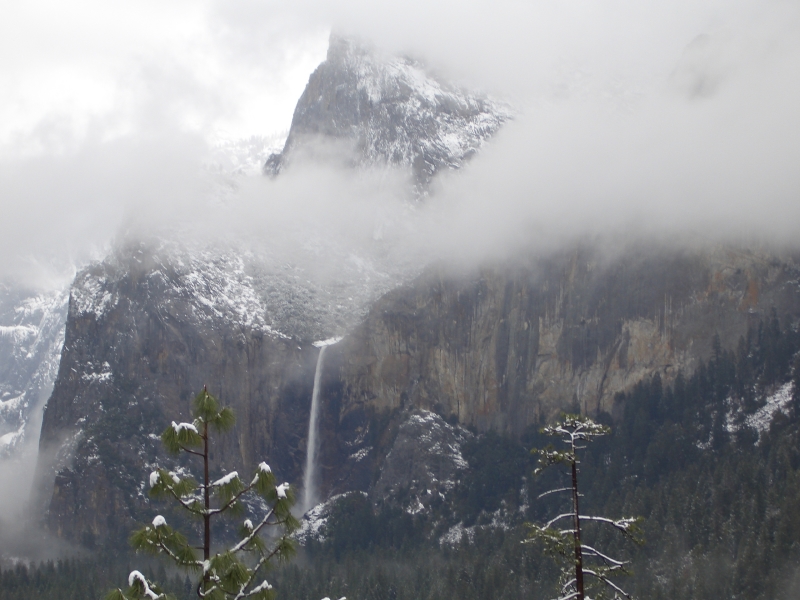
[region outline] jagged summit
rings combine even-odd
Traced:
[[[459,169],[511,116],[509,108],[501,103],[456,87],[430,74],[421,63],[406,57],[385,57],[371,46],[359,41],[332,35],[326,60],[314,71],[296,107],[290,131],[283,152],[271,155],[263,168],[266,174],[276,175],[299,153],[315,152],[311,140],[327,142],[347,151],[349,164],[364,166],[388,165],[411,168],[417,187],[424,188],[441,169]]]

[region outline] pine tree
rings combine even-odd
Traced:
[[[614,559],[582,541],[582,522],[594,522],[611,526],[633,541],[641,543],[638,518],[609,519],[605,517],[581,515],[578,482],[579,462],[576,451],[586,448],[578,444],[611,433],[609,428],[580,415],[565,415],[560,422],[542,429],[542,434],[559,437],[568,445],[568,450],[557,450],[551,445],[544,449],[533,449],[540,457],[539,466],[534,473],[539,474],[546,467],[557,464],[568,465],[572,485],[544,492],[539,498],[550,494],[565,492],[571,494],[571,512],[560,514],[542,526],[529,524],[531,542],[537,540],[544,543],[547,551],[558,558],[565,559],[567,563],[562,572],[558,600],[588,600],[587,589],[598,587],[597,599],[605,597],[609,589],[616,598],[620,596],[630,599],[630,595],[617,585],[611,578],[616,576],[629,574],[626,562]],[[562,528],[556,524],[566,520],[571,521],[571,527]]]
[[[150,524],[133,533],[131,543],[136,550],[158,555],[165,555],[176,565],[197,575],[196,593],[199,597],[214,600],[269,600],[275,596],[272,587],[262,576],[273,560],[286,560],[294,554],[294,547],[288,536],[299,524],[289,511],[294,501],[293,492],[287,483],[278,485],[269,466],[262,461],[248,485],[233,471],[214,481],[210,480],[210,433],[229,431],[235,422],[231,408],[221,408],[217,400],[205,388],[195,397],[192,423],[174,423],[162,433],[161,440],[170,454],[187,453],[202,460],[203,478],[199,484],[193,479],[162,469],[152,472],[149,479],[151,497],[169,498],[194,517],[202,521],[202,540],[192,545],[181,532],[169,526],[163,516],[157,515]],[[269,508],[263,516],[255,521],[246,518],[239,529],[239,542],[212,555],[212,525],[219,516],[240,514],[244,511],[243,496],[254,492],[266,501]],[[108,594],[107,600],[167,600],[173,598],[138,570],[129,574],[127,591],[116,589]],[[268,527],[282,532],[276,541],[269,543],[262,538]],[[202,559],[196,555],[196,549],[202,549]]]

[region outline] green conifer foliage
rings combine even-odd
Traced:
[[[195,397],[192,423],[172,423],[160,437],[169,454],[187,453],[202,461],[203,471],[202,483],[162,468],[150,474],[150,495],[156,498],[168,498],[194,517],[202,521],[202,539],[194,544],[181,532],[171,527],[162,515],[155,516],[152,523],[132,533],[131,544],[136,550],[156,555],[165,555],[177,566],[187,570],[196,577],[196,592],[199,597],[211,600],[272,600],[275,591],[263,576],[271,562],[288,560],[294,553],[294,547],[288,536],[299,524],[290,511],[295,496],[287,483],[278,484],[269,466],[262,461],[251,480],[242,480],[235,470],[212,482],[210,477],[209,446],[211,431],[221,433],[231,429],[235,420],[231,408],[220,407],[218,401],[205,388]],[[245,519],[239,529],[239,541],[231,547],[217,550],[212,543],[212,523],[219,517],[241,515],[245,508],[242,500],[246,494],[256,494],[265,500],[269,509],[258,520]],[[135,570],[129,574],[127,590],[115,589],[107,595],[107,600],[165,600],[174,599],[139,571]],[[275,542],[267,543],[263,534],[269,529],[281,531]],[[197,550],[202,550],[202,557],[197,555]]]

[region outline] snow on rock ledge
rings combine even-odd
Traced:
[[[469,467],[461,452],[461,445],[473,437],[472,433],[460,427],[451,425],[435,413],[419,409],[413,411],[401,425],[394,443],[384,462],[380,477],[373,490],[374,500],[391,500],[405,489],[409,489],[409,501],[402,507],[408,512],[414,514],[424,511],[432,500],[446,495],[456,485],[460,472]]]
[[[779,412],[787,416],[793,393],[793,383],[789,381],[778,388],[774,393],[767,397],[764,404],[752,414],[748,415],[741,421],[741,413],[737,414],[736,409],[726,415],[726,428],[729,433],[734,433],[739,430],[740,426],[737,421],[747,427],[751,428],[757,432],[759,441],[764,433],[768,431],[774,418]]]
[[[180,304],[188,308],[184,315],[187,319],[209,324],[219,320],[237,323],[246,328],[259,330],[278,337],[287,337],[267,324],[265,318],[266,307],[254,285],[254,278],[247,273],[243,256],[233,253],[207,251],[190,254],[177,248],[165,248],[155,252],[140,248],[133,250],[133,260],[118,255],[81,272],[76,279],[71,292],[71,310],[78,316],[91,316],[96,320],[102,320],[122,301],[129,300],[119,286],[133,279],[153,295],[157,295],[165,311]]]
[[[303,545],[311,541],[323,542],[325,538],[324,534],[325,526],[335,504],[341,499],[351,494],[361,494],[366,497],[365,492],[347,492],[342,494],[338,494],[319,504],[308,511],[303,515],[299,529],[294,532],[292,537]]]
[[[745,423],[757,431],[759,436],[768,430],[775,415],[779,412],[787,413],[787,409],[792,398],[793,386],[792,382],[788,382],[782,386],[773,394],[767,398],[765,405],[760,408],[753,414],[746,418]]]

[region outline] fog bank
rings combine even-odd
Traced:
[[[622,1],[603,3],[472,3],[468,8],[450,1],[374,4],[353,0],[332,4],[305,0],[293,4],[236,2],[209,5],[186,34],[193,44],[207,45],[196,56],[212,55],[266,70],[292,64],[291,33],[298,35],[297,53],[329,28],[381,41],[387,48],[420,56],[436,72],[510,100],[518,114],[462,172],[440,176],[426,203],[410,206],[406,174],[393,171],[355,174],[309,163],[275,181],[228,176],[209,169],[214,128],[227,110],[238,112],[236,102],[202,81],[202,69],[188,59],[183,70],[150,69],[159,49],[176,62],[188,46],[146,45],[128,99],[93,117],[85,136],[62,131],[57,123],[44,119],[0,153],[0,184],[4,234],[0,240],[0,275],[43,285],[54,278],[71,276],[70,266],[101,257],[118,236],[152,234],[266,241],[291,256],[291,247],[314,244],[318,231],[360,254],[380,239],[380,256],[400,260],[457,256],[478,260],[531,243],[546,247],[592,235],[670,237],[689,231],[716,239],[756,236],[790,243],[798,235],[800,134],[800,9],[788,2],[681,2],[665,6]],[[41,152],[9,151],[37,146]]]

